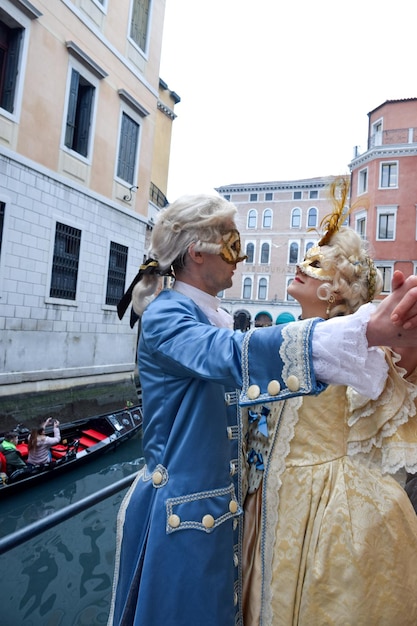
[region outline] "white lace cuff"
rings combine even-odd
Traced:
[[[357,312],[351,315],[333,318],[322,323],[317,324],[314,330],[312,342],[313,363],[316,379],[329,384],[340,384],[353,387],[359,393],[371,399],[376,399],[382,391],[387,377],[388,368],[383,351],[379,348],[373,347],[368,348],[366,334],[367,324],[374,309],[374,304],[365,304]]]

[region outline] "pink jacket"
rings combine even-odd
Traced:
[[[29,452],[27,462],[34,465],[39,465],[47,463],[51,460],[50,452],[50,448],[54,445],[58,444],[61,438],[60,433],[59,427],[55,425],[54,430],[54,437],[44,436],[38,437],[37,442],[36,449]]]

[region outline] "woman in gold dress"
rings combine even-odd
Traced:
[[[249,411],[247,450],[249,465],[249,492],[245,506],[244,554],[244,602],[245,626],[415,626],[417,622],[417,516],[400,482],[391,475],[402,471],[417,473],[417,421],[415,403],[417,395],[417,353],[415,349],[390,350],[384,348],[390,375],[379,399],[371,400],[344,386],[330,386],[319,396],[295,398]],[[324,221],[325,234],[300,264],[288,291],[300,303],[303,317],[330,317],[351,314],[380,293],[382,282],[364,242],[355,231],[342,225],[346,217],[344,210],[348,192],[346,180],[334,182],[335,211]]]

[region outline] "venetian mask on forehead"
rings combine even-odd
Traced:
[[[235,264],[239,262],[243,261],[248,257],[245,255],[241,255],[241,243],[239,231],[237,229],[233,229],[222,235],[221,248],[219,254],[224,261],[230,264]]]
[[[323,281],[332,281],[334,277],[334,272],[331,268],[325,269],[322,267],[324,258],[322,247],[317,245],[309,249],[306,254],[304,261],[298,264],[299,269],[308,276]]]

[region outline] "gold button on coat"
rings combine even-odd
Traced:
[[[175,514],[171,514],[168,519],[168,523],[171,528],[178,528],[180,524],[181,521],[179,516]]]
[[[268,385],[267,390],[269,395],[274,396],[278,395],[281,389],[279,381],[275,380],[271,380]]]
[[[208,529],[213,527],[215,523],[214,517],[212,515],[208,514],[206,514],[202,519],[202,523],[204,527]]]
[[[159,485],[162,483],[163,477],[162,473],[159,471],[155,471],[152,476],[152,481],[154,485]]]
[[[300,385],[299,380],[295,375],[291,375],[287,378],[286,382],[287,386],[290,391],[295,392],[299,390],[300,389]]]
[[[259,386],[254,384],[254,385],[249,386],[247,393],[248,398],[253,400],[258,398],[260,394],[260,388]]]
[[[231,500],[229,504],[229,511],[233,514],[237,512],[238,508],[238,503],[235,501],[237,500]]]

